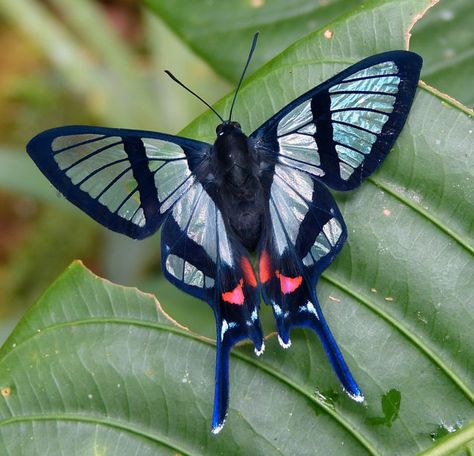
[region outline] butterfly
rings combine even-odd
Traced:
[[[69,200],[105,227],[135,239],[143,239],[161,228],[162,269],[167,279],[181,290],[207,302],[213,310],[216,322],[216,367],[212,432],[217,433],[223,428],[229,404],[229,357],[233,345],[245,339],[253,341],[256,356],[264,352],[264,340],[259,318],[260,297],[272,307],[280,346],[290,348],[290,329],[304,326],[315,331],[344,390],[358,403],[365,399],[352,375],[323,316],[315,291],[319,276],[329,266],[343,246],[347,233],[343,218],[328,188],[340,191],[352,190],[377,169],[390,150],[404,125],[414,98],[422,63],[421,57],[409,51],[391,51],[372,56],[353,65],[292,101],[248,136],[232,118],[234,103],[256,44],[258,33],[254,37],[245,67],[235,92],[228,120],[224,120],[213,108],[168,72],[173,79],[206,104],[220,119],[214,144],[156,132],[83,126],[66,126],[45,131],[34,137],[27,145],[28,153],[52,184]]]

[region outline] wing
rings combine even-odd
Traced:
[[[141,239],[154,233],[163,221],[166,214],[173,205],[193,184],[196,173],[208,163],[208,154],[211,146],[205,143],[173,136],[151,132],[83,126],[68,126],[45,131],[33,138],[27,145],[27,151],[40,169],[55,187],[69,200],[97,221],[108,228],[136,239]]]
[[[363,401],[363,396],[352,376],[322,314],[315,291],[316,283],[321,273],[333,260],[341,248],[346,238],[346,227],[334,200],[325,186],[320,183],[310,175],[285,165],[276,165],[270,190],[269,211],[269,225],[272,229],[267,232],[259,252],[259,276],[265,302],[272,306],[278,332],[279,343],[286,349],[291,345],[289,334],[292,327],[309,327],[316,332],[339,379],[347,393],[357,401]]]
[[[215,391],[212,432],[217,433],[222,429],[227,414],[229,390],[229,357],[232,346],[241,340],[250,338],[255,345],[255,354],[260,355],[264,349],[262,332],[258,316],[260,293],[248,253],[238,241],[229,236],[223,215],[214,202],[215,194],[212,190],[196,182],[182,198],[176,203],[164,224],[162,232],[162,268],[168,280],[187,293],[207,301],[212,308],[215,316],[217,341]]]
[[[250,136],[263,160],[272,163],[279,162],[312,174],[336,190],[350,190],[360,185],[361,181],[375,171],[389,152],[405,123],[415,94],[422,63],[421,57],[414,53],[406,51],[392,51],[370,57],[352,66],[298,98],[270,119]]]

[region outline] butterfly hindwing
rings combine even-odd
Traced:
[[[228,234],[222,214],[207,190],[197,181],[188,191],[184,197],[177,202],[163,226],[162,237],[162,267],[167,279],[184,291],[208,302],[214,312],[216,323],[217,350],[216,355],[216,374],[214,408],[212,428],[215,433],[219,432],[224,423],[228,407],[229,385],[229,357],[232,346],[241,340],[249,338],[253,341],[257,355],[263,352],[263,338],[258,315],[260,301],[258,283],[248,254],[238,240]]]
[[[259,254],[259,275],[265,302],[272,306],[278,332],[279,343],[285,348],[291,345],[289,334],[292,327],[309,327],[317,333],[332,365],[345,390],[356,400],[361,401],[363,397],[349,370],[324,318],[317,299],[315,289],[316,283],[321,273],[332,261],[341,248],[346,238],[345,224],[333,198],[325,187],[310,175],[286,165],[276,165],[270,190],[269,219],[268,223],[271,227],[261,246]]]
[[[391,51],[364,59],[298,98],[272,117],[250,136],[263,159],[272,163],[279,162],[314,175],[329,186],[337,190],[350,190],[360,185],[361,181],[375,171],[389,152],[404,125],[413,100],[419,77],[422,61],[418,55],[408,51]]]
[[[193,170],[205,164],[211,145],[196,141],[152,132],[84,126],[70,126],[45,131],[32,139],[27,146],[27,151],[44,174],[64,196],[104,226],[134,238],[141,239],[155,232],[163,221],[166,213],[173,205],[190,187],[194,181]]]

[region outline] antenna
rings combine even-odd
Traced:
[[[217,111],[202,98],[186,86],[173,75],[170,71],[166,70],[165,71],[165,72],[170,78],[181,86],[197,98],[202,102],[215,113],[218,118],[224,123],[224,119],[219,115]]]
[[[229,123],[231,120],[234,105],[236,100],[237,94],[239,90],[245,74],[250,62],[252,56],[255,49],[257,40],[260,32],[256,32],[253,38],[253,39],[251,47],[245,66],[241,76],[236,90],[234,96],[230,110],[229,117]]]

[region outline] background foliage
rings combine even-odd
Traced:
[[[348,245],[318,286],[323,308],[368,399],[363,408],[351,403],[339,390],[314,336],[295,331],[293,349],[282,353],[271,339],[265,358],[256,362],[245,347],[233,355],[231,414],[221,439],[211,439],[207,431],[211,410],[214,350],[207,340],[171,326],[149,297],[102,282],[75,265],[55,283],[20,325],[0,353],[2,396],[0,431],[9,453],[42,454],[53,439],[85,441],[100,454],[179,452],[186,454],[251,452],[255,454],[414,454],[435,442],[431,455],[469,451],[473,419],[472,252],[473,128],[472,111],[422,83],[407,127],[382,169],[356,193],[337,196],[350,230]],[[212,103],[231,89],[238,76],[253,32],[262,31],[253,69],[276,57],[247,81],[236,108],[236,116],[249,132],[285,103],[343,67],[373,53],[406,46],[405,33],[431,2],[422,0],[362,1],[353,0],[205,2],[148,0],[150,11],[133,2],[95,2],[83,0],[17,0],[1,3],[0,56],[0,300],[5,335],[18,317],[74,257],[82,258],[90,268],[113,281],[156,292],[163,306],[178,320],[204,336],[215,333],[209,309],[171,288],[159,275],[158,238],[137,244],[100,229],[56,194],[24,155],[23,144],[37,131],[60,124],[87,123],[178,132],[203,108],[161,74],[168,67]],[[474,105],[471,77],[474,67],[473,3],[469,0],[446,0],[433,7],[414,27],[410,48],[425,57],[422,78],[470,106]],[[212,140],[216,120],[206,114],[186,129],[186,135]],[[92,454],[64,448],[56,449],[58,454]],[[33,439],[17,442],[18,429]],[[76,382],[66,378],[70,371],[79,376]],[[122,447],[111,446],[120,433]],[[228,99],[216,105],[225,113]],[[334,35],[329,41],[323,34],[328,28]]]

